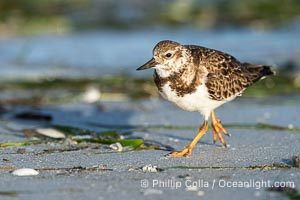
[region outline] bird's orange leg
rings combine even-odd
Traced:
[[[179,157],[187,155],[191,155],[192,151],[192,150],[197,143],[200,139],[206,132],[208,129],[208,122],[206,119],[203,124],[200,128],[198,134],[196,136],[188,146],[180,152],[173,152],[168,155],[171,156],[175,156]]]
[[[226,147],[227,147],[227,145],[222,135],[222,133],[223,133],[228,136],[230,136],[230,135],[222,125],[219,119],[216,118],[214,111],[212,111],[211,114],[212,119],[211,123],[213,131],[213,140],[215,144],[217,137],[217,135],[219,139],[222,144]]]

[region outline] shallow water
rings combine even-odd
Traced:
[[[158,28],[149,30],[121,31],[105,31],[74,33],[65,35],[47,35],[36,37],[24,37],[4,39],[0,40],[0,60],[1,66],[0,75],[1,79],[34,78],[52,76],[96,76],[108,74],[116,74],[123,73],[130,74],[134,76],[148,76],[152,73],[150,69],[148,72],[138,73],[134,70],[149,59],[150,59],[153,47],[158,41],[166,39],[174,40],[186,44],[195,44],[217,49],[230,53],[243,62],[251,62],[272,65],[280,68],[286,62],[291,61],[300,67],[300,50],[299,45],[300,43],[299,30],[294,30],[266,32],[260,32],[248,30],[227,30],[211,32],[206,32],[194,30],[189,28],[183,29],[163,29]]]

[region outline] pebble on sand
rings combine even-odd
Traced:
[[[123,146],[118,142],[117,143],[111,144],[109,147],[114,150],[121,152],[123,150]]]
[[[146,165],[142,167],[142,171],[145,172],[158,172],[158,167],[157,166],[153,166],[150,164],[148,165]]]

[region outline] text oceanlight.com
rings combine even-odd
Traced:
[[[170,178],[172,179],[163,179],[165,180],[157,179],[149,180],[145,179],[141,180],[141,187],[144,188],[164,188],[175,189],[195,187],[200,188],[209,188],[213,189],[218,187],[219,188],[252,188],[256,189],[276,187],[288,187],[295,188],[295,185],[293,181],[278,181],[266,180],[260,179],[262,180],[256,180],[252,179],[240,181],[236,180],[230,180],[218,179],[220,180],[215,179],[210,182],[201,179],[197,180],[193,180],[189,179],[185,180],[177,180],[174,178]]]

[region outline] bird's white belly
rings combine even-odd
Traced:
[[[203,84],[199,86],[198,87],[196,91],[196,92],[189,94],[185,94],[183,97],[176,94],[176,91],[171,90],[169,86],[169,84],[165,84],[162,88],[162,90],[160,93],[162,97],[172,102],[184,110],[192,112],[200,112],[207,119],[209,118],[211,111],[225,103],[229,101],[234,99],[234,97],[223,101],[218,101],[210,99],[209,96],[206,86]]]

